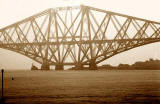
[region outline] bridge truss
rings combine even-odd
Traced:
[[[78,7],[61,7],[53,9],[49,9],[18,22],[8,26],[0,29],[0,48],[2,48],[17,52],[30,58],[43,65],[42,66],[41,69],[48,70],[50,65],[55,65],[55,69],[58,70],[63,69],[63,65],[75,65],[77,69],[81,69],[85,65],[89,65],[89,69],[96,69],[97,64],[117,54],[128,50],[137,47],[151,43],[160,41],[160,23],[153,21],[148,20],[130,16],[108,11],[103,10],[87,6],[82,5]]]

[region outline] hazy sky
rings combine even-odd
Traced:
[[[0,28],[4,27],[18,21],[49,8],[53,8],[61,6],[66,6],[79,5],[81,4],[91,6],[98,8],[107,10],[121,13],[129,15],[147,19],[159,22],[160,20],[160,11],[159,13],[160,8],[159,3],[160,5],[160,0],[0,0]],[[143,61],[148,59],[149,58],[155,58],[160,59],[160,43],[156,43],[148,45],[141,47],[139,47],[117,55],[103,62],[107,64],[117,65],[121,63],[131,64],[137,61]],[[30,69],[32,61],[36,64],[37,63],[26,57],[16,53],[2,49],[0,49],[0,68],[13,69]]]

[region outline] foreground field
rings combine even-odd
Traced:
[[[5,71],[5,85],[4,83],[5,91],[5,100],[6,104],[160,104],[160,70],[107,70],[105,71]],[[14,80],[11,78],[14,77]]]

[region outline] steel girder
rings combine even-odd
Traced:
[[[45,62],[49,63],[49,65],[56,65],[60,64],[67,65],[88,65],[89,63],[94,61],[95,64],[97,64],[112,56],[130,49],[151,43],[160,41],[160,23],[144,19],[112,12],[99,9],[87,6],[82,5],[79,7],[62,7],[53,9],[49,9],[6,27],[0,29],[0,48],[2,48],[17,52],[26,56],[40,63],[41,64]]]

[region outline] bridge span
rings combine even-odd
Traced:
[[[81,5],[82,6],[71,7],[67,7],[51,8],[8,26],[0,29],[0,48],[10,50],[19,53],[28,57],[32,59],[41,64],[41,70],[50,70],[51,65],[55,66],[55,70],[63,70],[65,65],[71,65],[75,66],[77,70],[82,69],[84,65],[88,65],[89,69],[97,69],[97,64],[98,64],[111,57],[122,52],[141,46],[155,42],[160,42],[160,23],[158,22],[126,15],[109,11],[104,10],[92,7]]]

